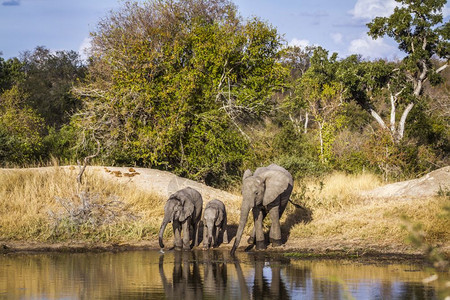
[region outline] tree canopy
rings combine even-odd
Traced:
[[[275,29],[261,20],[253,19],[244,22],[237,14],[236,7],[229,1],[153,1],[142,4],[127,3],[123,9],[113,13],[101,22],[93,36],[92,58],[88,83],[80,85],[74,90],[83,102],[84,108],[74,121],[85,133],[85,138],[101,140],[105,156],[118,162],[136,163],[173,170],[181,174],[190,174],[194,179],[204,180],[233,171],[249,153],[249,140],[241,125],[241,121],[257,118],[271,110],[271,96],[282,86],[287,70],[279,63],[280,37]]]
[[[450,138],[448,101],[450,90],[449,45],[450,25],[441,18],[445,1],[396,0],[399,4],[391,16],[374,18],[368,25],[370,37],[392,37],[405,54],[405,58],[391,61],[384,59],[368,60],[355,53],[343,58],[319,46],[305,47],[288,46],[274,27],[258,18],[243,19],[234,4],[228,0],[152,0],[144,2],[124,2],[122,7],[101,19],[92,34],[92,47],[87,61],[82,61],[76,51],[52,51],[42,46],[23,53],[20,57],[6,60],[0,58],[0,165],[26,165],[30,163],[44,163],[54,156],[64,163],[76,163],[77,159],[98,154],[98,160],[105,164],[150,167],[168,170],[183,176],[222,187],[239,176],[244,169],[277,162],[297,176],[321,173],[328,170],[352,172],[367,170],[383,173],[386,178],[404,179],[449,164]]]

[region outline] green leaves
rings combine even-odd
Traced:
[[[19,164],[23,164],[31,161],[37,158],[42,148],[42,136],[43,120],[34,110],[23,103],[24,94],[16,86],[1,94],[0,109],[0,164],[12,163]]]
[[[189,1],[152,1],[142,4],[126,3],[123,9],[113,13],[99,24],[98,30],[92,34],[93,42],[92,64],[89,71],[89,81],[75,88],[74,92],[83,100],[84,108],[73,121],[82,134],[80,145],[89,140],[101,140],[104,148],[104,158],[117,162],[164,168],[204,181],[238,172],[243,159],[251,150],[240,126],[242,121],[261,117],[272,109],[271,96],[283,86],[287,70],[278,63],[281,39],[275,29],[256,18],[244,23],[237,15],[236,8],[231,2],[223,0],[211,2],[194,0]]]
[[[374,38],[379,38],[386,35],[394,39],[398,44],[400,50],[404,51],[407,55],[404,62],[410,72],[427,72],[426,68],[430,66],[428,62],[435,55],[448,60],[449,42],[449,21],[439,26],[443,21],[442,10],[446,2],[445,0],[439,0],[421,1],[415,0],[411,1],[399,0],[400,6],[396,8],[391,16],[387,17],[377,17],[371,22],[367,24],[369,30],[368,34]],[[418,63],[421,59],[423,61]]]

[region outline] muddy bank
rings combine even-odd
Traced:
[[[290,242],[278,247],[274,248],[269,245],[266,250],[256,250],[246,245],[241,245],[238,250],[241,252],[247,251],[252,252],[265,252],[266,254],[283,255],[291,258],[311,260],[320,259],[347,259],[366,262],[367,263],[390,263],[402,261],[406,261],[412,263],[427,263],[425,256],[419,252],[410,250],[405,252],[385,251],[393,249],[381,248],[376,249],[374,248],[340,249],[337,247],[327,247],[326,245],[316,246],[316,248],[295,246],[294,242]],[[160,250],[157,240],[153,241],[144,241],[133,243],[115,243],[111,244],[103,243],[70,242],[52,243],[28,242],[13,241],[7,242],[0,242],[0,254],[41,253],[66,253],[109,252],[117,252],[147,250]],[[218,248],[207,250],[210,251],[227,251],[231,250],[232,243],[220,245]],[[168,247],[162,251],[166,252],[175,250]],[[201,244],[192,250],[202,250]],[[166,245],[171,245],[172,241],[168,240]]]

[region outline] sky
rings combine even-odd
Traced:
[[[403,57],[402,53],[398,50],[395,42],[387,38],[372,40],[367,34],[367,23],[377,16],[389,16],[397,3],[393,0],[234,0],[242,17],[247,18],[255,16],[273,25],[283,37],[287,44],[302,46],[321,46],[331,52],[337,52],[342,59],[351,54],[360,54],[367,59],[385,58],[392,59]],[[19,56],[25,51],[34,49],[38,46],[44,46],[52,51],[63,50],[74,50],[83,55],[85,49],[89,44],[89,33],[96,30],[96,26],[101,19],[107,16],[111,10],[115,10],[123,6],[123,1],[117,0],[0,0],[0,57],[6,59]],[[447,2],[444,12],[445,20],[449,19],[450,7]]]

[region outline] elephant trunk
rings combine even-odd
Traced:
[[[204,245],[206,248],[210,248],[213,240],[213,233],[214,223],[212,219],[208,218],[206,219],[204,219],[204,229],[203,229],[205,233],[204,236]]]
[[[168,220],[164,219],[161,225],[159,233],[159,242],[160,248],[164,248],[163,237],[164,232],[166,227],[169,222]]]
[[[212,243],[214,240],[214,221],[213,219],[209,219],[207,220],[208,240],[208,247],[210,247],[215,246]]]
[[[239,225],[237,230],[236,237],[235,241],[230,253],[234,256],[236,250],[240,243],[241,238],[243,233],[244,228],[247,222],[248,215],[251,208],[252,207],[246,206],[244,206],[244,202],[241,207],[241,211]]]

